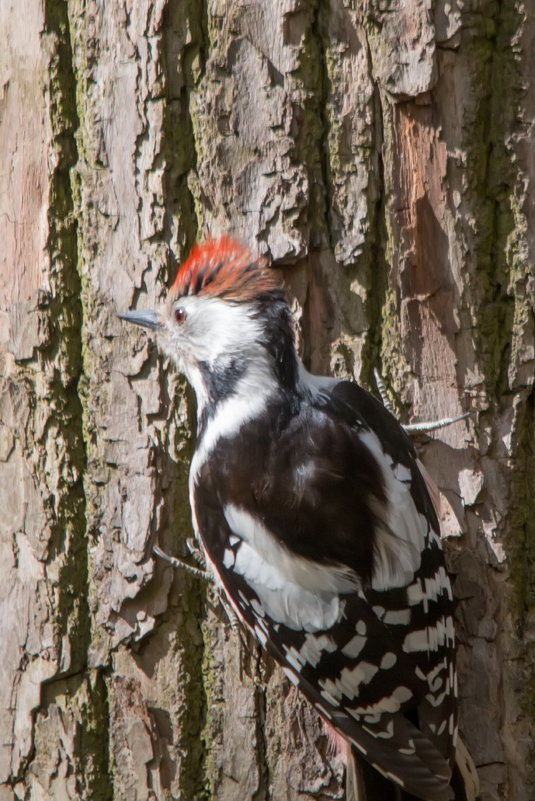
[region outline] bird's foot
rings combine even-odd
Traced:
[[[401,424],[403,429],[410,433],[428,432],[442,428],[463,420],[469,417],[469,412],[459,416],[439,419],[434,421],[425,421],[409,424]],[[374,376],[379,393],[384,406],[389,411],[394,415],[394,410],[381,375],[378,370],[374,367]]]
[[[175,557],[171,556],[162,550],[158,545],[154,545],[152,551],[155,555],[166,561],[174,567],[186,570],[186,571],[195,576],[213,583],[213,577],[208,571],[191,565]]]
[[[186,542],[188,549],[197,562],[202,568],[195,567],[175,557],[171,556],[165,552],[157,545],[153,546],[152,551],[155,555],[161,558],[176,568],[183,569],[195,576],[207,581],[215,586],[218,591],[217,598],[227,618],[231,630],[237,633],[244,645],[240,623],[232,608],[225,599],[214,579],[211,573],[205,569],[206,565],[206,561],[201,550],[197,548],[192,539],[188,538]]]
[[[201,549],[197,547],[193,538],[186,538],[186,544],[189,551],[199,566],[204,570],[206,569],[206,559]]]

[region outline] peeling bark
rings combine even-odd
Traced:
[[[534,173],[532,143],[535,108],[535,20],[522,0],[329,0],[205,0],[128,0],[106,7],[92,0],[6,0],[0,6],[4,46],[0,51],[0,393],[0,627],[3,645],[0,690],[0,801],[35,799],[151,799],[285,801],[343,799],[342,767],[329,751],[319,720],[251,641],[243,647],[203,583],[151,557],[152,542],[185,559],[190,528],[187,485],[194,416],[192,395],[143,333],[123,329],[115,311],[158,304],[177,266],[196,238],[230,231],[283,268],[305,360],[313,370],[354,377],[373,389],[372,367],[380,366],[400,417],[407,422],[472,412],[467,421],[416,440],[421,457],[442,492],[442,518],[458,607],[461,729],[479,767],[485,801],[527,801],[535,792],[533,764],[535,557],[532,499],[535,495]]]

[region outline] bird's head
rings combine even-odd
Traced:
[[[228,236],[194,247],[189,257],[181,266],[163,307],[159,310],[133,311],[118,315],[123,319],[155,331],[158,345],[175,363],[194,387],[200,406],[229,394],[236,382],[249,376],[250,383],[273,379],[284,385],[291,386],[295,383],[297,370],[289,309],[276,270],[270,267],[265,259],[254,255],[247,247]]]

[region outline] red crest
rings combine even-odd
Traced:
[[[200,245],[195,245],[188,258],[181,266],[170,291],[173,298],[195,295],[211,296],[233,301],[251,301],[281,287],[276,271],[269,267],[266,260],[253,254],[246,246],[228,236],[218,239],[211,239]]]

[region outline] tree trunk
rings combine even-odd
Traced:
[[[157,305],[194,240],[229,231],[282,266],[298,321],[303,358],[313,371],[353,377],[373,389],[373,368],[379,366],[403,422],[470,413],[469,419],[417,439],[422,459],[441,490],[446,547],[457,598],[462,731],[479,768],[484,800],[526,801],[535,797],[533,754],[535,600],[534,307],[534,205],[535,19],[532,0],[140,0],[105,4],[90,0],[0,0],[0,260],[0,526],[1,568],[0,801],[44,800],[324,801],[343,798],[342,767],[329,751],[320,721],[251,642],[243,646],[203,582],[150,556],[153,542],[182,557],[191,531],[187,484],[195,415],[191,393],[144,333],[125,328],[115,311]]]

